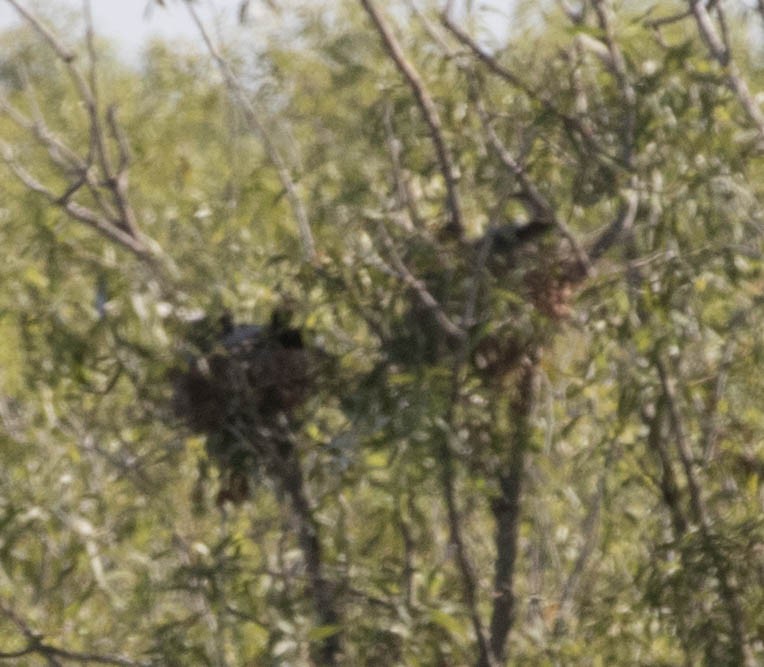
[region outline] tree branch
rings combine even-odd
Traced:
[[[463,328],[452,322],[439,303],[427,288],[426,284],[415,276],[405,264],[395,248],[393,241],[383,223],[379,223],[379,228],[382,239],[394,268],[405,284],[412,288],[424,307],[432,312],[440,327],[450,336],[459,340],[466,339],[466,333]]]
[[[113,656],[82,652],[72,651],[54,646],[43,641],[43,636],[35,631],[5,602],[0,601],[0,612],[10,619],[27,640],[27,644],[24,648],[14,651],[0,652],[0,661],[11,660],[28,655],[36,654],[45,658],[52,664],[58,664],[56,658],[77,661],[81,664],[90,664],[113,665],[119,667],[148,667],[149,663],[136,661],[120,656]]]
[[[635,220],[638,209],[639,196],[633,187],[622,194],[622,199],[618,214],[610,224],[600,234],[592,244],[588,252],[588,256],[592,262],[596,262],[614,245],[618,242],[624,232],[631,229]],[[636,179],[632,178],[631,185],[636,187]]]
[[[398,69],[411,87],[429,130],[431,140],[435,148],[438,161],[446,186],[450,228],[456,236],[461,237],[464,231],[454,161],[443,135],[442,123],[435,104],[419,74],[411,63],[407,60],[397,39],[380,12],[371,0],[359,0],[371,18],[381,37],[386,50]]]
[[[249,127],[258,137],[269,159],[276,170],[279,179],[285,192],[296,221],[304,258],[312,263],[317,259],[314,240],[308,215],[288,166],[280,151],[270,137],[266,128],[260,117],[260,112],[255,103],[245,92],[243,86],[230,65],[211,38],[191,0],[185,0],[185,5],[207,48],[222,75],[231,96],[240,108]]]
[[[721,37],[716,30],[703,0],[688,0],[691,12],[694,17],[701,37],[708,49],[710,54],[726,72],[726,79],[727,85],[736,95],[750,121],[755,125],[761,138],[764,138],[764,115],[750,91],[747,84],[732,57],[731,48],[725,37],[726,28],[723,10],[719,3],[715,3],[715,9],[720,19],[722,30]]]
[[[101,111],[97,76],[98,62],[89,0],[82,0],[86,26],[85,42],[89,60],[88,77],[84,76],[77,65],[75,53],[68,49],[40,18],[16,0],[8,0],[11,5],[53,51],[63,63],[73,82],[78,95],[86,111],[90,133],[90,149],[86,158],[79,154],[48,128],[36,102],[32,99],[33,120],[26,117],[5,99],[0,99],[0,109],[18,125],[31,133],[46,151],[64,179],[69,182],[62,196],[55,195],[51,188],[38,181],[16,162],[9,147],[2,144],[3,156],[11,169],[27,188],[44,196],[53,204],[61,208],[70,217],[93,228],[110,240],[126,248],[143,260],[154,260],[154,254],[148,241],[140,232],[128,193],[128,180],[129,154],[127,150],[127,141],[118,126],[113,108],[106,115],[105,121],[119,150],[119,167],[115,172],[109,153],[109,141],[106,135]],[[82,185],[87,186],[99,211],[83,206],[72,199]],[[27,81],[28,93],[33,96],[31,83]],[[95,165],[92,154],[96,155]]]
[[[525,473],[526,456],[530,446],[530,419],[533,406],[534,383],[536,375],[536,360],[529,357],[524,360],[520,376],[515,387],[516,395],[510,404],[509,421],[513,426],[514,431],[511,438],[509,455],[497,475],[500,493],[491,506],[496,526],[496,555],[492,611],[490,626],[490,643],[492,655],[498,664],[504,664],[507,659],[507,639],[515,619],[515,606],[514,583],[518,545],[521,509],[520,501]]]

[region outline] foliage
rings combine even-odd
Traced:
[[[204,52],[155,41],[131,69],[94,37],[67,43],[65,30],[41,36],[37,16],[2,37],[0,243],[10,250],[0,272],[0,438],[6,463],[0,476],[0,658],[13,664],[246,665],[755,664],[764,657],[764,579],[762,359],[762,117],[756,95],[762,67],[745,25],[764,16],[711,3],[519,3],[505,30],[485,34],[495,15],[470,9],[451,14],[417,3],[299,3],[240,9],[275,14],[275,23],[244,22],[224,45],[210,39]],[[241,447],[277,443],[251,477],[249,498],[225,492],[230,473],[215,452],[225,425],[173,415],[173,376],[218,360],[228,382],[238,361],[213,327],[201,345],[192,330],[201,315],[266,325],[273,310],[287,306],[318,369],[295,401],[261,421],[247,419]],[[275,365],[258,355],[255,375]],[[175,10],[197,12],[195,3],[177,2]]]

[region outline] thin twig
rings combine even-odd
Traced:
[[[264,124],[260,118],[260,112],[255,103],[245,92],[243,85],[227,60],[213,41],[198,14],[191,0],[186,0],[185,5],[207,48],[222,75],[232,97],[241,110],[247,123],[259,138],[272,164],[285,191],[298,227],[304,258],[313,263],[317,258],[314,240],[308,215],[288,166],[276,145],[272,140]]]
[[[557,3],[568,18],[574,25],[580,25],[583,21],[586,15],[587,3],[585,2],[581,2],[581,6],[577,9],[573,7],[565,0],[557,0]]]
[[[48,128],[34,97],[32,87],[28,86],[34,120],[28,119],[5,100],[0,100],[0,107],[14,122],[30,131],[47,152],[69,183],[62,195],[57,195],[48,187],[38,181],[15,161],[11,150],[5,145],[1,146],[5,160],[18,178],[30,189],[43,195],[77,221],[92,227],[111,240],[128,249],[142,259],[151,261],[154,255],[150,246],[140,232],[128,195],[127,174],[129,163],[126,150],[126,139],[118,130],[113,112],[106,120],[120,151],[120,172],[114,171],[109,153],[109,143],[104,130],[104,121],[101,115],[97,72],[98,64],[91,10],[89,0],[82,0],[86,29],[85,40],[88,57],[88,77],[84,76],[77,64],[75,53],[67,48],[40,18],[16,0],[7,0],[65,65],[87,114],[90,132],[90,148],[87,157],[83,157],[70,148]],[[73,196],[82,185],[87,186],[99,210],[94,210],[73,200]]]
[[[597,160],[611,164],[616,161],[606,150],[599,145],[592,130],[584,120],[568,114],[559,109],[552,99],[544,93],[534,89],[517,75],[499,62],[497,58],[487,52],[467,33],[453,22],[448,11],[444,11],[440,17],[444,25],[473,55],[476,59],[484,64],[490,72],[517,88],[531,99],[537,102],[548,112],[559,118],[566,128],[582,138]]]
[[[628,75],[626,61],[618,44],[612,23],[611,8],[602,0],[593,0],[593,6],[598,19],[599,25],[604,34],[605,43],[610,55],[611,68],[619,87],[624,107],[624,117],[621,132],[621,159],[628,169],[632,167],[636,128],[636,114],[637,98],[635,88],[631,83]]]
[[[52,203],[59,206],[72,218],[96,230],[104,236],[129,250],[142,259],[148,259],[148,250],[142,242],[123,230],[105,217],[86,207],[70,199],[69,189],[62,195],[58,195],[42,184],[13,159],[13,152],[7,144],[0,143],[0,150],[3,154],[3,159],[19,180],[30,190],[44,196]]]
[[[554,208],[528,176],[522,165],[514,158],[498,136],[488,118],[488,114],[482,105],[482,101],[478,98],[477,107],[485,134],[494,150],[505,167],[514,175],[522,190],[523,195],[530,203],[536,216],[536,221],[556,227],[569,244],[575,256],[583,277],[588,276],[592,268],[590,259],[586,252],[565,222],[559,218]]]
[[[604,229],[590,247],[588,255],[593,263],[599,260],[621,237],[624,232],[631,229],[637,215],[639,199],[637,191],[633,187],[622,194],[622,199],[618,213],[611,223]],[[636,187],[636,179],[633,177],[631,185]]]
[[[383,243],[394,268],[401,279],[413,290],[424,307],[432,312],[441,328],[449,335],[461,341],[467,336],[463,328],[452,322],[439,303],[429,291],[423,281],[417,278],[406,265],[395,248],[392,238],[382,222],[378,226]]]
[[[644,22],[644,25],[649,28],[658,28],[684,20],[693,14],[691,10],[685,10],[667,16],[654,19],[649,19]]]
[[[395,134],[392,122],[392,111],[390,103],[385,105],[383,120],[386,133],[387,144],[392,166],[394,181],[398,203],[398,209],[407,209],[409,219],[406,231],[412,232],[416,229],[423,229],[422,221],[417,209],[415,199],[412,195],[408,182],[404,175],[401,160],[401,142]]]
[[[8,618],[26,638],[27,644],[24,648],[14,651],[0,652],[0,661],[11,660],[28,655],[40,655],[53,664],[59,664],[56,658],[61,658],[66,660],[77,661],[81,664],[90,664],[113,665],[119,667],[148,667],[149,663],[136,661],[120,656],[112,656],[73,651],[54,646],[43,641],[43,635],[35,631],[5,602],[0,601],[0,612]]]

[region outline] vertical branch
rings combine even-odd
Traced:
[[[509,419],[514,428],[507,460],[498,473],[499,495],[491,505],[496,525],[496,556],[492,612],[490,624],[490,650],[498,664],[504,664],[507,659],[507,640],[515,619],[516,611],[514,588],[520,522],[522,489],[525,473],[525,463],[530,441],[530,417],[533,406],[534,383],[536,375],[536,359],[525,358],[515,390],[516,394],[509,407]]]
[[[278,481],[289,498],[293,514],[297,524],[298,543],[305,565],[315,614],[319,625],[326,629],[330,634],[321,640],[316,656],[318,665],[330,667],[338,663],[341,647],[341,636],[339,631],[340,615],[337,610],[333,586],[326,576],[324,558],[318,528],[306,490],[305,481],[296,446],[289,434],[285,432],[270,454],[272,458],[271,472]]]
[[[665,418],[665,400],[659,400],[656,405],[649,408],[645,408],[642,413],[642,420],[648,427],[647,443],[649,448],[655,455],[660,463],[660,487],[664,502],[670,514],[674,536],[679,539],[684,535],[687,529],[688,522],[681,505],[679,486],[671,459],[664,440],[664,435],[662,431]]]
[[[572,610],[572,602],[579,588],[586,566],[594,551],[597,541],[600,516],[606,493],[606,482],[611,469],[612,461],[618,457],[617,447],[613,446],[608,452],[602,472],[599,477],[596,490],[587,503],[589,509],[584,519],[581,532],[583,537],[583,543],[572,569],[566,580],[559,598],[557,616],[554,623],[553,632],[557,638],[565,632],[566,619]]]
[[[624,107],[625,116],[621,133],[621,157],[623,161],[630,169],[633,165],[633,156],[636,128],[636,107],[637,101],[636,92],[629,79],[627,70],[626,61],[618,45],[612,24],[611,10],[604,0],[593,0],[593,5],[600,27],[605,35],[605,41],[609,54],[609,63],[619,87]]]
[[[383,114],[383,121],[385,129],[388,148],[390,155],[393,172],[393,178],[396,191],[397,204],[399,209],[407,209],[409,221],[406,225],[406,231],[411,232],[418,229],[422,230],[422,220],[417,208],[415,200],[401,163],[401,142],[395,134],[392,119],[392,110],[390,104],[386,104]]]
[[[730,649],[737,664],[753,667],[755,660],[745,632],[745,618],[734,576],[730,571],[730,566],[725,555],[720,550],[712,530],[712,522],[702,494],[695,470],[694,457],[679,408],[674,382],[669,376],[667,368],[660,356],[656,356],[655,362],[668,411],[669,422],[683,469],[690,497],[690,505],[694,522],[698,525],[704,548],[714,568],[721,598],[730,623],[732,645]]]
[[[683,421],[679,412],[675,387],[673,380],[669,378],[665,364],[659,356],[656,360],[656,365],[664,397],[668,408],[669,420],[682,466],[684,471],[690,497],[690,504],[694,521],[703,526],[708,526],[709,522],[707,510],[701,494],[700,485],[695,473],[695,458],[684,429]]]
[[[456,500],[454,460],[448,441],[447,434],[443,434],[438,452],[441,465],[440,472],[440,480],[446,505],[450,541],[454,548],[457,563],[461,576],[463,600],[468,610],[478,645],[478,659],[476,663],[478,667],[499,667],[493,657],[478,609],[476,576],[473,565],[469,557],[462,532],[462,523]]]
[[[460,238],[463,233],[463,225],[460,200],[457,187],[457,180],[454,161],[443,135],[442,123],[435,104],[422,79],[415,68],[407,59],[396,37],[372,0],[360,0],[380,35],[388,54],[409,85],[413,92],[429,130],[431,140],[434,145],[440,169],[446,185],[448,210],[450,219],[449,224],[451,231]]]

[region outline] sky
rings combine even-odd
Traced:
[[[114,41],[127,59],[135,58],[147,40],[154,36],[176,39],[186,39],[199,42],[198,34],[185,8],[177,1],[165,2],[165,8],[154,5],[150,11],[146,11],[148,0],[91,0],[95,28],[97,34]],[[36,0],[20,0],[27,7],[38,7],[55,29],[54,14],[51,13],[53,7],[70,7],[78,13],[82,5],[81,0]],[[18,15],[6,0],[0,0],[0,29],[19,23]],[[234,16],[240,0],[216,0],[215,6],[224,9],[229,9],[228,13]]]
[[[117,44],[119,49],[127,60],[137,60],[143,46],[152,36],[160,36],[165,38],[189,40],[200,44],[200,37],[181,0],[165,0],[164,8],[152,3],[151,10],[147,11],[149,0],[90,0],[97,34]],[[37,7],[55,29],[55,7],[69,7],[79,14],[83,4],[82,0],[19,0],[24,6],[32,8]],[[235,20],[240,0],[204,0],[198,4],[201,14],[208,14],[204,24],[209,25],[209,14],[203,10],[215,7],[217,19],[224,15],[229,22]],[[484,0],[477,4],[493,8],[493,19],[503,24],[510,7],[514,4],[512,0]],[[0,31],[19,22],[18,15],[7,0],[0,0]],[[266,4],[264,0],[257,0],[250,3],[250,14],[254,14]],[[288,8],[288,2],[284,0],[278,4]],[[78,39],[81,35],[72,35],[72,41]],[[454,3],[458,8],[463,1]]]

